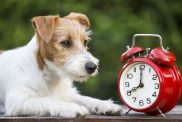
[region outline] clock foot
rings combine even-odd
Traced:
[[[125,114],[126,115],[128,115],[131,110],[130,108]]]
[[[157,107],[157,109],[151,112],[145,113],[148,115],[155,116],[156,115],[160,115],[164,117],[165,119],[166,117],[164,113],[163,113],[159,107]]]

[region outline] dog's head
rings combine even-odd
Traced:
[[[48,65],[54,67],[58,71],[62,72],[73,80],[80,81],[86,80],[88,77],[93,76],[98,73],[97,72],[98,64],[99,60],[92,56],[92,55],[88,50],[88,49],[87,45],[90,39],[90,37],[91,31],[89,31],[90,25],[89,19],[84,14],[74,13],[70,13],[69,15],[62,18],[58,16],[41,16],[35,17],[32,19],[32,23],[35,29],[38,38],[39,48],[37,52],[37,61],[41,70],[43,70],[46,65]]]

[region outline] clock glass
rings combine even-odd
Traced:
[[[126,67],[122,74],[120,78],[120,92],[125,103],[129,105],[131,107],[137,109],[143,109],[147,108],[153,104],[156,100],[158,97],[160,89],[160,84],[159,80],[158,75],[152,66],[143,62],[135,62]]]

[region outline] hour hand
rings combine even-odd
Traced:
[[[136,91],[138,87],[133,87],[132,89],[127,92],[131,92],[129,93],[134,92]]]

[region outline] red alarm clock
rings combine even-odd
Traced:
[[[182,85],[182,80],[180,72],[178,68],[175,63],[176,59],[175,55],[167,49],[163,49],[162,39],[160,35],[156,34],[135,34],[133,37],[132,47],[128,49],[125,53],[122,54],[121,59],[122,62],[126,62],[121,71],[118,78],[118,85],[119,89],[120,97],[126,106],[132,110],[139,112],[143,112],[149,115],[155,115],[162,114],[168,112],[173,109],[179,100],[181,95]],[[160,42],[160,48],[156,48],[150,51],[150,48],[143,49],[145,48],[135,46],[135,39],[140,36],[143,37],[157,37]]]

